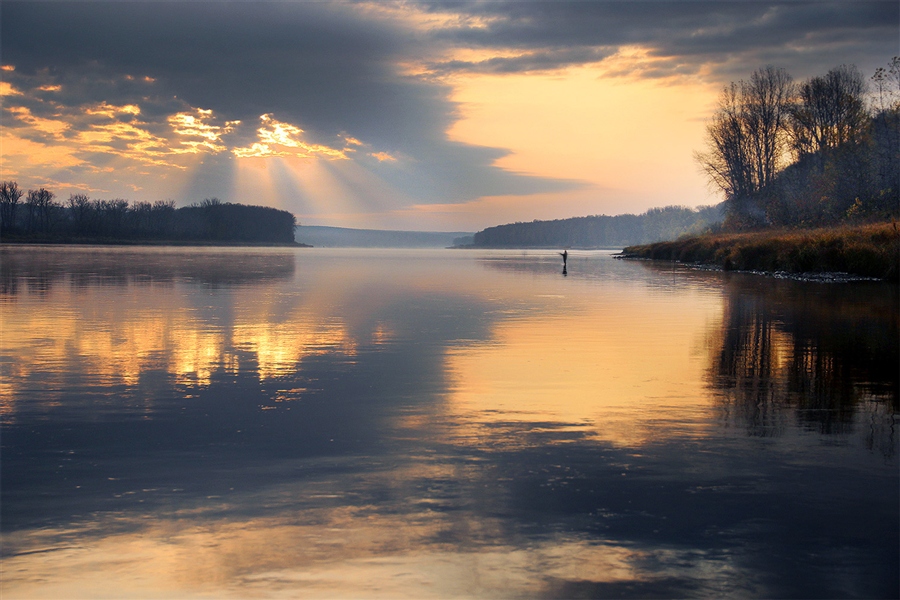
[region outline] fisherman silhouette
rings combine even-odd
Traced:
[[[564,252],[559,254],[563,257],[563,261],[564,265],[562,274],[567,276],[567,259],[568,255],[567,250],[564,250]]]

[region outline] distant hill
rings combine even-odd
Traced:
[[[613,216],[600,215],[547,221],[522,222],[487,228],[474,234],[472,243],[473,247],[524,248],[614,248],[674,239],[686,234],[702,233],[722,222],[724,218],[723,204],[695,209],[676,206],[651,209],[640,215],[629,214]]]
[[[472,232],[431,232],[409,231],[373,230],[320,226],[308,226],[302,225],[295,228],[295,238],[298,242],[311,245],[315,247],[360,247],[383,248],[445,248],[455,245],[457,238],[472,237]]]

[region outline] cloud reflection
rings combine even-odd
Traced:
[[[511,545],[459,547],[429,541],[445,525],[441,514],[380,515],[354,510],[307,511],[308,523],[296,523],[282,517],[232,521],[206,521],[187,520],[157,521],[137,533],[115,533],[75,546],[45,535],[40,552],[5,559],[4,591],[13,596],[26,591],[30,597],[88,597],[113,591],[119,597],[174,594],[180,597],[206,597],[212,588],[222,598],[267,597],[367,597],[386,598],[413,597],[499,597],[530,597],[553,596],[562,582],[621,584],[645,580],[646,575],[633,567],[643,553],[629,548],[559,535],[524,547]]]

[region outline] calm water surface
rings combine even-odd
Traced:
[[[81,248],[2,247],[0,279],[0,408],[2,420],[2,598],[162,597],[897,597],[900,577],[900,475],[898,471],[898,295],[896,286],[877,284],[814,284],[614,260],[605,252],[572,252],[566,278],[556,252]]]

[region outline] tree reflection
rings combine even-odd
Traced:
[[[159,248],[143,247],[67,247],[63,253],[56,247],[19,246],[0,249],[0,296],[14,297],[23,293],[40,297],[46,296],[55,285],[66,283],[76,291],[98,286],[119,286],[154,284],[168,284],[178,280],[191,280],[213,287],[288,279],[296,273],[294,252],[263,248],[224,248],[212,249],[200,247]]]
[[[894,415],[898,410],[898,319],[898,288],[885,284],[815,284],[734,274],[725,281],[725,308],[722,330],[715,335],[709,382],[719,393],[727,421],[746,427],[751,435],[768,436],[780,434],[792,421],[823,434],[849,433],[866,424],[868,445],[893,452]]]

